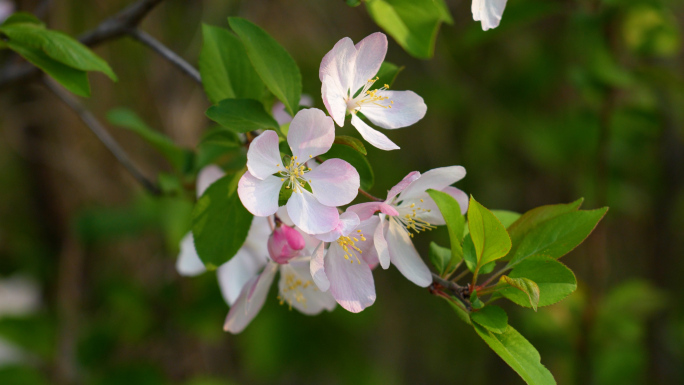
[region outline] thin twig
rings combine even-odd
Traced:
[[[179,69],[198,83],[201,84],[201,79],[199,71],[174,52],[150,35],[136,28],[132,28],[128,32],[129,35],[140,42],[144,44],[156,52],[161,56],[179,68]]]
[[[156,6],[164,0],[139,0],[123,10],[100,23],[96,28],[87,32],[80,36],[79,41],[85,45],[91,47],[95,46],[105,41],[121,37],[127,35],[130,30],[137,27],[144,17]],[[35,77],[40,75],[41,71],[36,67],[29,63],[23,62],[16,62],[3,69],[0,75],[0,89],[12,84],[18,83]]]
[[[371,194],[360,188],[358,189],[359,193],[360,193],[369,199],[373,201],[381,202],[385,201],[383,199],[376,197]]]
[[[125,151],[108,132],[102,123],[73,96],[68,92],[65,91],[52,80],[45,78],[44,83],[48,89],[72,109],[113,155],[142,186],[154,195],[160,195],[161,191],[155,184],[142,174],[142,173],[133,162]]]
[[[473,310],[469,300],[466,297],[469,291],[467,287],[461,286],[453,282],[443,279],[438,275],[432,272],[433,283],[443,287],[447,289],[458,298],[468,311]]]

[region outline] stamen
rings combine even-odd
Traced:
[[[359,259],[358,255],[362,254],[362,250],[355,244],[360,241],[365,241],[366,239],[363,235],[361,230],[356,230],[360,237],[341,236],[337,241],[338,245],[345,251],[344,258],[352,263],[354,262],[353,259],[355,259],[361,265],[360,257]]]
[[[306,298],[303,294],[302,290],[307,289],[314,284],[310,279],[304,282],[291,273],[287,273],[284,277],[285,281],[285,286],[281,289],[283,296],[278,295],[279,304],[283,305],[286,301],[291,311],[292,305],[295,301],[302,304],[306,309]],[[314,286],[313,291],[318,289]]]

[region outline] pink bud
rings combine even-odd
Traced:
[[[272,260],[280,264],[284,264],[299,254],[297,253],[305,247],[305,241],[301,234],[297,230],[285,225],[281,225],[276,228],[269,238],[267,244],[269,253]]]

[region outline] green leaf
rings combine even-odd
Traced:
[[[430,260],[437,270],[440,275],[443,275],[447,270],[448,265],[452,254],[450,249],[440,246],[433,242],[430,242],[429,255]]]
[[[28,61],[49,75],[67,89],[77,95],[84,97],[90,97],[90,86],[86,72],[75,69],[52,59],[39,49],[33,48],[14,41],[7,41],[8,47],[23,57]]]
[[[12,24],[24,23],[31,24],[35,24],[39,26],[46,26],[43,22],[35,16],[29,13],[23,12],[16,12],[9,16],[0,26],[6,26]]]
[[[334,143],[345,145],[353,148],[357,151],[364,155],[368,155],[364,145],[362,141],[354,137],[341,135],[335,137]]]
[[[360,187],[365,190],[369,190],[374,185],[374,174],[370,164],[365,156],[364,156],[353,148],[346,145],[338,144],[334,143],[329,151],[325,154],[320,156],[321,158],[327,160],[327,159],[338,158],[346,161],[352,165],[357,171],[360,177]]]
[[[541,357],[536,349],[521,335],[513,328],[509,325],[503,333],[494,333],[479,324],[473,323],[476,332],[487,344],[496,353],[515,371],[516,371],[527,384],[534,385],[547,385],[556,384],[552,374],[540,362]]]
[[[210,107],[206,112],[207,117],[225,127],[238,133],[244,133],[260,129],[270,129],[277,130],[279,126],[275,119],[265,111],[262,103],[251,99],[224,99],[217,105]]]
[[[179,147],[167,136],[151,128],[134,112],[126,108],[116,108],[109,111],[107,115],[107,119],[111,124],[125,128],[137,134],[161,153],[173,166],[178,172],[188,172],[191,168],[193,155],[191,151]]]
[[[457,200],[445,192],[430,189],[426,191],[435,202],[446,222],[451,246],[451,257],[446,272],[450,273],[453,268],[463,259],[463,250],[461,245],[462,239],[463,229],[465,225],[465,218],[461,213],[461,209]]]
[[[506,255],[511,247],[511,241],[504,226],[494,214],[479,203],[471,196],[469,205],[468,216],[468,225],[477,260],[476,274],[479,268]]]
[[[513,279],[518,278],[526,278],[532,280],[538,286],[539,294],[538,304],[536,306],[542,307],[554,304],[560,301],[576,290],[577,284],[575,276],[571,270],[561,263],[554,259],[546,257],[534,257],[529,258],[517,265],[515,269],[509,274],[509,278]],[[529,307],[531,303],[529,296],[516,288],[504,288],[498,292],[518,305]]]
[[[247,56],[245,48],[240,39],[226,29],[202,24],[203,44],[199,59],[199,68],[204,89],[210,101],[214,104],[228,98],[240,98],[260,100],[264,93],[265,87],[259,76],[255,71]]]
[[[17,24],[4,25],[0,27],[0,31],[7,35],[10,41],[15,41],[27,46],[42,50],[48,56],[55,60],[75,69],[83,71],[98,71],[105,74],[114,81],[117,81],[117,77],[107,63],[87,47],[68,35],[58,31],[46,29],[43,26],[31,23],[15,23]]]
[[[470,317],[473,322],[479,324],[491,332],[499,334],[506,331],[508,324],[508,318],[506,312],[500,307],[493,305],[488,305],[483,308],[471,313]]]
[[[426,59],[432,57],[434,53],[434,46],[441,22],[452,22],[451,18],[442,0],[370,0],[365,3],[372,19],[390,35],[410,54],[416,57]]]
[[[507,229],[521,217],[521,214],[515,212],[504,210],[490,210],[499,220],[504,226]],[[469,228],[466,226],[464,229],[464,235],[469,234]]]
[[[361,0],[345,0],[345,2],[348,6],[352,7],[356,7],[360,5],[361,4]]]
[[[576,211],[563,214],[548,220],[530,230],[521,241],[507,266],[512,267],[533,255],[559,258],[571,251],[586,239],[606,213],[609,208],[605,207],[600,209]]]
[[[536,312],[540,298],[540,290],[537,284],[533,281],[527,278],[512,278],[508,276],[501,276],[500,283],[508,284],[509,285],[525,294],[527,298],[527,302]]]
[[[243,206],[237,194],[237,184],[243,173],[237,173],[232,175],[228,175],[220,179],[211,185],[197,202],[193,211],[193,226],[192,230],[196,249],[202,261],[209,270],[214,269],[232,258],[244,243],[248,233],[253,217]]]
[[[254,24],[242,18],[233,17],[228,19],[231,27],[241,39],[252,65],[270,91],[281,101],[292,116],[296,113],[299,104],[302,86],[301,74],[295,61],[282,46],[262,29]]]
[[[400,67],[396,65],[386,61],[382,63],[380,68],[376,76],[379,79],[371,86],[370,90],[377,89],[387,85],[391,88],[398,75],[405,67],[403,66]]]

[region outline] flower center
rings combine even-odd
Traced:
[[[281,177],[281,181],[284,182],[287,180],[287,189],[292,189],[293,192],[302,192],[303,186],[307,181],[304,177],[305,173],[311,171],[312,169],[303,164],[300,163],[297,156],[293,156],[290,161],[289,165],[286,166],[284,171],[279,171],[278,175]]]
[[[403,215],[393,216],[407,231],[410,237],[413,237],[414,235],[411,231],[417,234],[424,231],[427,231],[438,228],[423,219],[421,219],[418,215],[431,212],[431,209],[424,209],[418,206],[413,202],[409,207],[412,212]],[[420,202],[424,202],[424,200],[420,198]]]
[[[356,244],[358,242],[367,241],[363,234],[361,230],[357,230],[356,236],[341,236],[337,241],[338,245],[344,250],[345,254],[344,256],[346,260],[350,261],[350,263],[354,263],[353,258],[360,264],[361,262],[358,255],[362,254],[362,250],[357,247]]]
[[[314,284],[310,279],[304,282],[291,273],[287,273],[285,276],[285,284],[281,291],[282,295],[277,297],[281,306],[287,301],[290,311],[294,302],[300,303],[306,307],[306,298],[302,292],[302,290],[307,289]],[[314,290],[318,289],[314,286]]]
[[[385,108],[392,108],[393,101],[389,100],[389,96],[383,96],[382,92],[389,89],[389,85],[385,84],[383,87],[373,90],[368,89],[380,78],[376,77],[375,79],[370,79],[365,83],[358,96],[351,98],[347,98],[347,112],[356,112],[360,110],[364,104],[369,106],[369,104]]]

